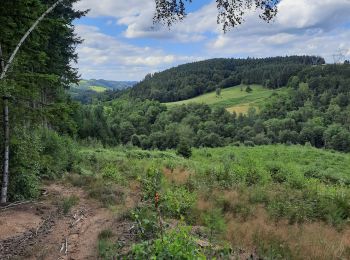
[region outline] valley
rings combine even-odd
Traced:
[[[349,1],[285,0],[202,0],[99,1],[63,0],[1,0],[0,9],[0,169],[0,259],[9,260],[115,260],[343,260],[350,259],[350,93]]]

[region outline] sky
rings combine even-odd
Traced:
[[[263,57],[294,55],[316,55],[324,57],[328,63],[334,62],[333,55],[340,52],[350,59],[350,0],[280,0],[277,17],[269,24],[259,18],[259,11],[251,10],[244,16],[245,22],[241,25],[224,34],[222,26],[217,24],[217,11],[215,0],[194,0],[192,4],[188,5],[188,15],[185,20],[177,23],[170,28],[157,24],[153,24],[153,18],[155,7],[154,0],[82,0],[75,5],[76,9],[82,10],[91,9],[87,16],[75,22],[76,34],[85,40],[77,49],[79,57],[77,66],[82,77],[86,79],[127,80],[138,81],[143,79],[147,74],[161,71],[180,64],[212,58],[230,58]]]

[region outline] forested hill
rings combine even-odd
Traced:
[[[87,106],[81,106],[75,117],[78,128],[78,136],[82,139],[96,139],[107,145],[131,144],[147,149],[174,149],[182,142],[191,147],[212,147],[243,144],[248,145],[255,145],[283,143],[288,144],[308,144],[320,148],[324,147],[350,153],[350,65],[326,65],[324,66],[309,66],[290,78],[284,91],[274,94],[263,103],[259,111],[251,107],[246,114],[230,113],[223,108],[217,107],[211,108],[208,104],[198,103],[192,103],[179,106],[168,107],[156,101],[122,98],[108,102]]]
[[[265,58],[257,59],[253,58],[243,59],[213,59],[186,64],[157,73],[147,75],[144,80],[137,84],[130,92],[131,96],[136,98],[157,100],[163,102],[170,102],[188,99],[214,90],[217,88],[225,88],[235,86],[242,83],[247,84],[260,84],[270,88],[278,88],[287,84],[288,80],[291,76],[295,75],[307,66],[314,65],[324,64],[325,60],[321,57],[309,56],[292,56],[288,57],[283,57]]]

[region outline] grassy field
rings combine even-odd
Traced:
[[[247,112],[250,106],[257,108],[268,98],[270,97],[274,90],[268,89],[260,85],[253,85],[250,87],[254,90],[250,93],[245,92],[246,86],[239,86],[233,87],[222,90],[220,97],[216,97],[216,91],[209,93],[190,99],[176,102],[166,103],[166,105],[170,107],[172,106],[185,104],[192,103],[204,103],[209,105],[212,107],[222,107],[226,108],[230,112],[243,113]],[[275,90],[276,91],[283,91],[283,89]]]
[[[90,86],[89,89],[98,93],[101,93],[106,91],[108,89],[102,86]]]
[[[350,255],[350,168],[350,155],[303,146],[270,145],[255,147],[234,147],[194,149],[191,159],[180,158],[174,151],[146,151],[124,147],[110,149],[98,148],[83,148],[80,153],[81,159],[79,164],[74,167],[75,175],[70,175],[69,179],[72,184],[85,187],[93,197],[102,201],[105,206],[112,208],[126,219],[134,222],[140,236],[127,256],[136,259],[148,259],[156,255],[168,259],[175,255],[196,255],[196,259],[212,258],[223,259],[235,257],[245,259],[252,253],[264,259],[349,259]],[[116,241],[105,241],[100,253],[108,259],[113,256],[120,257],[120,252],[125,252]],[[216,246],[200,248],[195,241],[205,241]],[[154,206],[156,192],[159,197],[159,212]],[[143,199],[130,204],[130,197],[138,197]],[[159,225],[159,214],[168,228]],[[192,232],[193,227],[200,231]],[[103,248],[115,248],[110,251]],[[173,223],[178,223],[175,229]]]

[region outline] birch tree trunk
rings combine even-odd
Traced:
[[[9,177],[9,150],[10,152],[9,146],[10,142],[9,140],[10,136],[9,125],[9,109],[8,107],[9,97],[5,96],[4,95],[3,100],[4,105],[3,109],[4,123],[3,121],[4,133],[4,148],[3,169],[2,187],[1,192],[1,203],[3,204],[7,202],[7,193]]]
[[[10,143],[9,114],[9,105],[8,107],[10,96],[6,93],[4,93],[3,97],[3,112],[4,120],[3,124],[4,132],[4,145],[3,168],[3,173],[1,193],[1,203],[7,203],[7,194],[9,178],[9,153],[10,149],[9,148]],[[39,17],[29,29],[21,39],[14,50],[6,64],[4,62],[1,49],[1,44],[0,47],[0,67],[1,65],[0,81],[4,80],[9,69],[12,64],[17,53],[27,38],[31,33],[45,17],[47,15],[59,4],[65,0],[58,0]]]
[[[7,201],[7,191],[9,176],[9,115],[8,100],[8,96],[4,95],[3,100],[3,117],[4,123],[3,121],[4,133],[4,147],[3,168],[3,176],[2,180],[1,199],[1,203],[6,203]],[[2,48],[0,43],[0,68],[2,73],[4,70],[4,61],[2,53]]]

